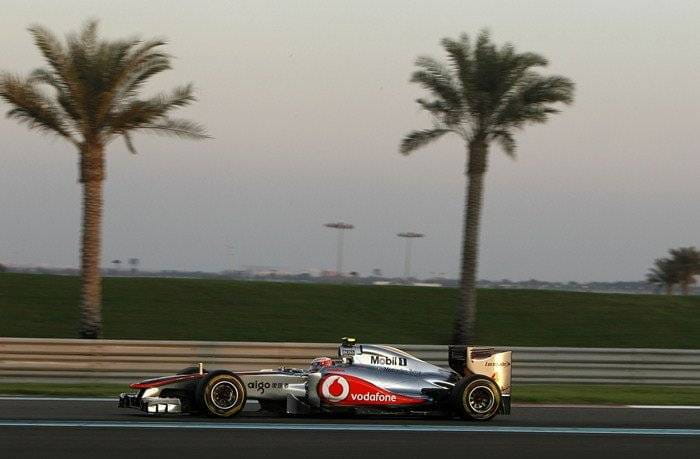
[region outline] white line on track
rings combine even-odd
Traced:
[[[667,410],[700,410],[700,405],[594,405],[572,404],[514,404],[513,408],[552,408],[597,409],[644,409]],[[67,396],[63,397],[59,396],[13,396],[0,396],[0,401],[57,401],[90,402],[116,402],[118,397],[75,397]],[[257,400],[248,400],[246,404],[258,404]]]
[[[628,405],[627,408],[640,409],[668,409],[691,410],[700,410],[700,406],[688,405],[673,405],[669,406],[665,405]]]
[[[117,402],[119,398],[115,397],[61,397],[39,396],[0,396],[0,401],[69,401],[92,402]]]
[[[267,430],[306,431],[354,431],[435,432],[490,433],[531,434],[599,435],[656,436],[687,436],[700,437],[700,429],[616,428],[541,427],[492,426],[438,425],[396,424],[336,424],[332,423],[322,424],[268,423],[200,423],[178,422],[121,422],[99,421],[34,421],[0,420],[0,427],[87,428],[144,429],[180,429],[203,430]]]
[[[116,403],[119,399],[116,397],[72,397],[68,396],[64,397],[56,396],[55,397],[49,396],[0,396],[0,401],[56,401],[89,402],[111,402]],[[257,400],[248,400],[246,404],[257,404]]]
[[[585,404],[512,404],[513,408],[556,408],[579,409],[656,409],[661,410],[665,409],[678,410],[700,410],[700,405],[607,405]]]

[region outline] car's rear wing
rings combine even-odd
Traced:
[[[449,345],[449,364],[451,368],[463,376],[469,376],[477,374],[486,376],[494,380],[501,390],[502,395],[509,396],[511,392],[511,383],[512,351],[496,351],[492,348],[480,348],[463,345]]]

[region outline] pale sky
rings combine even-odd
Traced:
[[[270,1],[4,1],[0,22],[0,69],[25,73],[43,64],[25,28],[35,21],[62,35],[79,27],[86,18],[98,17],[106,37],[168,37],[168,51],[176,56],[175,69],[155,78],[150,93],[191,81],[198,87],[199,103],[178,113],[206,125],[214,139],[202,143],[138,135],[139,156],[129,155],[121,140],[109,145],[104,228],[104,261],[140,257],[144,269],[198,269],[212,271],[257,264],[295,270],[335,267],[335,234],[321,224],[341,219],[357,225],[346,238],[346,269],[368,273],[374,267],[396,276],[403,270],[403,243],[394,235],[402,230],[427,233],[414,247],[413,271],[424,277],[436,272],[457,275],[464,193],[464,148],[457,139],[443,139],[407,158],[398,154],[399,140],[409,130],[431,126],[413,100],[426,94],[408,81],[416,55],[426,54],[444,58],[438,40],[489,27],[496,42],[512,41],[520,51],[540,52],[552,62],[545,72],[562,74],[577,82],[576,103],[548,122],[518,134],[518,160],[512,161],[494,147],[487,179],[479,278],[577,280],[641,280],[654,259],[671,247],[700,244],[700,149],[697,142],[700,110],[700,3],[693,1]],[[80,206],[76,151],[61,140],[28,131],[13,120],[0,119],[0,262],[25,265],[77,266]]]

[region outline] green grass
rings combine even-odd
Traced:
[[[698,405],[700,401],[700,387],[694,386],[677,386],[629,385],[517,385],[513,385],[513,403],[562,403],[632,405],[636,404],[657,405]]]
[[[513,390],[513,403],[607,404],[620,405],[638,404],[657,405],[697,405],[700,400],[700,387],[668,387],[632,385],[514,385]],[[131,392],[127,385],[109,384],[41,384],[36,383],[20,384],[0,383],[0,394],[7,395],[23,395],[116,397],[120,392]]]
[[[37,383],[0,383],[0,394],[5,395],[27,395],[50,396],[71,396],[94,397],[107,397],[112,396],[116,398],[120,393],[127,392],[135,392],[125,384],[106,384],[102,383],[88,384],[69,384],[59,383],[55,384]]]
[[[366,286],[227,281],[219,280],[151,278],[106,278],[104,282],[104,337],[129,339],[220,340],[335,342],[342,336],[354,336],[363,342],[438,344],[449,342],[457,291],[453,289],[392,286]],[[584,293],[528,290],[480,290],[478,294],[479,316],[477,333],[479,344],[510,346],[647,347],[664,348],[700,348],[700,297]],[[0,336],[29,337],[77,337],[79,283],[76,277],[3,273],[0,277]]]

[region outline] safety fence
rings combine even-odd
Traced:
[[[304,368],[312,358],[320,356],[335,356],[338,344],[297,343],[176,341],[45,339],[19,338],[0,338],[0,382],[21,381],[46,382],[124,382],[171,373],[202,361],[206,367],[239,370],[286,367]],[[509,347],[513,352],[513,379],[515,383],[556,383],[700,385],[700,350],[665,349],[557,348]],[[447,345],[397,345],[402,349],[425,361],[447,367]]]

